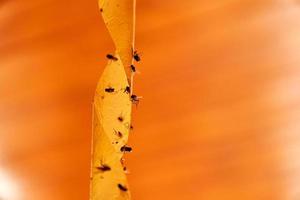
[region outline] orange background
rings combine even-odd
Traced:
[[[132,174],[128,175],[133,200],[300,200],[300,67],[300,2],[296,0],[171,0],[137,0],[137,48],[142,54],[142,62],[137,67],[141,73],[136,78],[135,91],[144,98],[134,113],[134,131],[130,138],[130,144],[134,149],[133,153],[127,156],[126,163]],[[7,200],[88,200],[91,132],[91,104],[96,84],[106,63],[105,55],[114,49],[99,13],[96,1],[78,0],[72,1],[50,0],[1,0],[0,5],[0,199]]]

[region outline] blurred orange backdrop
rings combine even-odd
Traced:
[[[134,149],[133,153],[127,156],[126,162],[132,174],[128,175],[133,200],[300,200],[300,194],[300,67],[300,2],[296,0],[193,0],[186,1],[172,0],[137,0],[137,48],[142,54],[142,62],[138,66],[140,73],[135,80],[135,91],[144,98],[138,108],[134,108],[134,131],[131,135],[130,142]],[[79,0],[71,1],[47,0],[1,0],[0,5],[0,200],[88,200],[91,132],[91,104],[96,84],[106,63],[105,55],[114,49],[99,12],[96,1]]]

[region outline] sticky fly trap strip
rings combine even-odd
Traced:
[[[135,4],[135,0],[99,0],[99,9],[109,33],[115,46],[115,52],[105,55],[108,62],[99,81],[97,86],[93,103],[93,126],[92,149],[90,196],[90,200],[127,200],[131,199],[130,193],[126,176],[128,171],[124,163],[124,154],[132,152],[132,148],[127,145],[129,133],[132,129],[131,122],[131,113],[132,105],[138,103],[140,98],[133,94],[133,76],[136,71],[134,64],[141,60],[140,55],[134,49]]]

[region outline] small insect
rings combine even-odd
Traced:
[[[119,116],[118,119],[121,123],[122,122],[124,121],[124,118],[121,116]]]
[[[103,12],[103,8],[100,8],[100,12]]]
[[[127,187],[121,184],[118,184],[118,188],[123,191],[126,192],[128,190]]]
[[[131,94],[131,99],[135,101],[138,101],[138,97],[137,96],[133,94],[132,96]]]
[[[122,146],[120,150],[122,151],[120,152],[128,152],[128,153],[132,151],[132,148],[128,146],[124,145],[125,146]]]
[[[139,101],[139,97],[136,95],[132,94],[131,97],[131,99],[132,103],[138,105]]]
[[[111,93],[115,91],[115,89],[111,87],[107,87],[109,88],[105,88],[105,92]]]
[[[118,58],[110,54],[107,54],[106,57],[111,60],[116,61],[118,60]]]
[[[130,124],[130,129],[133,130],[133,126],[131,125]]]
[[[118,131],[114,130],[115,134],[119,137],[121,138],[123,135],[120,131]]]
[[[141,60],[141,59],[138,53],[136,52],[138,51],[134,51],[133,56],[134,60],[138,62]]]
[[[112,170],[111,169],[108,165],[102,164],[100,166],[96,167],[97,169],[103,171],[103,172],[108,171]]]
[[[128,171],[126,167],[123,167],[123,170],[125,174],[129,174],[130,173],[129,170]]]
[[[131,70],[132,72],[136,72],[136,69],[134,65],[130,65]]]
[[[124,91],[124,92],[129,94],[131,90],[129,86],[127,86]]]

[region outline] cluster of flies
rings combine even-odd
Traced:
[[[130,94],[130,98],[132,102],[133,103],[137,105],[139,102],[139,97],[136,95],[131,93],[131,89],[130,86],[126,86],[124,90],[124,92]],[[136,62],[139,62],[141,60],[139,55],[136,50],[135,52],[134,50],[133,55],[133,57]],[[116,61],[118,60],[118,58],[111,54],[107,54],[106,56],[109,60]],[[107,87],[106,89],[105,87],[105,92],[110,93],[112,93],[116,91],[115,88],[111,87]],[[131,65],[130,66],[131,72],[134,73],[136,72],[136,68],[133,64]]]
[[[132,94],[132,90],[131,90],[130,86],[126,86],[124,90],[124,92],[129,94],[130,95],[130,99],[132,103],[137,105],[139,102],[139,97],[136,95]],[[101,165],[97,167],[97,169],[103,172],[106,172],[111,170],[111,167],[105,164],[101,164]],[[128,153],[132,151],[132,148],[128,146],[125,145],[121,147],[120,150],[123,153]],[[133,51],[133,59],[137,62],[139,62],[141,60],[139,54],[138,55],[137,51]],[[108,60],[116,61],[119,59],[118,58],[111,54],[107,54],[106,56]],[[116,92],[115,88],[111,87],[104,88],[106,93],[112,93]],[[120,190],[125,192],[129,189],[124,185],[119,183],[118,185],[117,185]],[[136,69],[134,65],[132,65],[134,64],[130,65],[131,72],[134,74],[136,71]],[[117,136],[121,137],[124,135],[119,131],[114,130]],[[119,122],[123,122],[124,120],[125,119],[121,116],[120,115],[117,119]],[[123,165],[124,160],[122,157],[121,162]],[[123,168],[125,172],[127,170],[125,166],[124,168]],[[133,128],[130,124],[130,129],[132,129]]]

